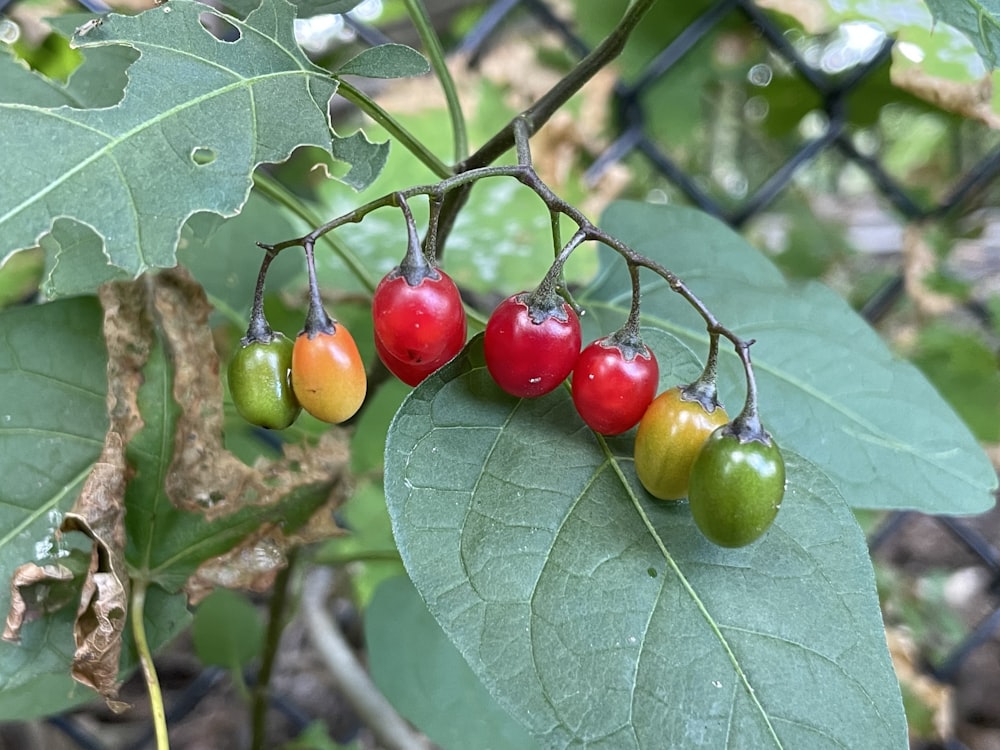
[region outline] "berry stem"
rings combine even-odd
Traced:
[[[335,322],[329,315],[323,305],[316,274],[314,251],[314,240],[306,239],[303,243],[305,253],[309,287],[309,306],[303,332],[311,339],[320,333],[332,334],[336,331]]]
[[[407,250],[403,260],[399,266],[399,271],[410,287],[418,286],[426,277],[439,278],[439,276],[429,263],[423,251],[415,221],[406,199],[397,193],[398,205],[403,214],[407,231]]]
[[[757,389],[754,372],[751,365],[750,348],[755,340],[749,340],[741,343],[737,350],[744,367],[747,384],[747,394],[744,406],[739,415],[731,421],[730,432],[742,443],[757,441],[770,446],[772,437],[763,427],[759,417],[757,397]]]
[[[688,401],[696,401],[702,405],[706,412],[711,413],[721,406],[718,396],[717,379],[717,366],[719,346],[719,333],[710,331],[709,336],[710,341],[708,354],[704,370],[696,380],[681,389],[681,399]]]
[[[269,343],[274,337],[273,331],[270,327],[265,315],[263,306],[266,275],[270,264],[273,260],[277,253],[271,250],[267,250],[262,260],[256,284],[250,319],[246,334],[241,341],[241,346],[246,346],[252,343]]]
[[[441,249],[438,243],[438,229],[440,216],[443,203],[443,196],[428,195],[428,202],[429,215],[427,232],[424,239],[423,246],[423,251],[424,255],[430,262],[435,264],[439,262]]]
[[[577,231],[563,247],[558,254],[547,272],[537,287],[528,297],[527,302],[534,320],[539,313],[543,318],[556,311],[560,310],[565,300],[558,292],[562,278],[563,266],[571,254],[586,238],[586,234],[582,229]]]

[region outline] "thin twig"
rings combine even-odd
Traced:
[[[319,566],[310,572],[305,581],[302,603],[302,610],[311,639],[328,667],[337,689],[355,710],[359,717],[371,730],[379,744],[388,750],[431,750],[435,747],[424,737],[415,732],[397,712],[374,684],[369,675],[359,663],[339,628],[328,613],[327,603],[333,575],[329,568]]]
[[[279,571],[275,580],[269,608],[269,617],[265,642],[260,667],[252,693],[252,750],[262,750],[265,746],[266,720],[269,701],[270,680],[284,628],[290,584],[298,555],[298,547],[292,547],[287,554],[287,565]]]

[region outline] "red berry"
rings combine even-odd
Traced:
[[[464,343],[466,332],[466,317],[459,291],[450,277],[440,269],[427,267],[425,275],[419,273],[419,282],[412,284],[398,266],[383,278],[374,292],[372,309],[375,337],[382,345],[381,349],[400,362],[412,365],[443,363],[455,355]],[[459,339],[462,343],[456,348],[453,343]]]
[[[447,362],[456,356],[463,349],[465,342],[465,330],[463,325],[461,329],[457,328],[452,332],[452,339],[447,342],[445,347],[436,359],[417,363],[404,361],[394,356],[386,350],[383,343],[376,333],[374,339],[376,352],[389,371],[406,384],[413,386],[417,385]]]
[[[573,372],[572,397],[578,413],[589,427],[600,434],[615,435],[626,431],[638,423],[656,394],[659,376],[658,363],[652,351],[640,343],[636,346],[616,342],[613,337],[606,337],[590,343],[580,354]]]
[[[485,331],[484,350],[487,367],[492,377],[505,392],[518,397],[537,397],[550,392],[566,379],[572,370],[579,354],[582,341],[579,318],[570,306],[561,300],[550,309],[532,308],[529,304],[530,293],[522,292],[501,302],[491,315]]]

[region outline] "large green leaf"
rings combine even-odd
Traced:
[[[906,724],[885,643],[866,542],[842,498],[820,469],[788,450],[788,489],[775,525],[759,542],[737,551],[715,547],[697,532],[685,503],[656,503],[640,488],[632,470],[630,437],[603,441],[582,425],[564,388],[536,400],[518,400],[500,392],[484,369],[480,336],[453,362],[419,386],[403,404],[390,432],[386,456],[386,491],[396,539],[409,574],[433,614],[487,688],[548,747],[635,748],[906,748]]]
[[[617,202],[603,218],[603,228],[678,273],[724,323],[745,338],[757,339],[753,352],[764,421],[782,445],[801,454],[827,473],[852,507],[914,508],[930,512],[977,513],[992,507],[997,474],[969,430],[916,368],[892,354],[875,332],[832,291],[820,283],[793,285],[785,282],[772,263],[722,223],[692,209]],[[708,345],[704,325],[688,304],[669,290],[662,278],[643,275],[643,323],[671,332],[702,356]],[[601,254],[602,271],[596,283],[580,296],[592,334],[613,330],[625,320],[630,299],[627,268],[610,250]],[[731,415],[739,411],[744,394],[744,378],[732,350],[725,348],[720,389]]]
[[[29,561],[55,562],[64,552],[56,533],[64,514],[73,505],[102,447],[108,422],[105,412],[105,378],[106,356],[101,333],[102,310],[93,298],[80,298],[42,306],[16,307],[0,313],[0,391],[3,395],[0,407],[0,508],[0,567],[5,581],[0,588],[0,611],[7,612],[10,602],[9,578],[17,566]],[[40,698],[55,711],[97,695],[72,681],[68,671],[73,652],[73,625],[76,607],[67,607],[42,621],[26,625],[20,645],[0,641],[0,720],[38,715]]]
[[[197,210],[231,216],[242,208],[250,188],[252,171],[259,163],[284,161],[297,146],[309,144],[333,149],[327,106],[337,84],[324,70],[312,65],[297,46],[293,34],[294,7],[283,0],[267,0],[243,22],[191,0],[176,0],[135,16],[108,15],[101,26],[76,39],[82,47],[123,45],[140,51],[140,58],[129,68],[127,93],[118,105],[100,109],[51,108],[19,103],[0,103],[0,138],[9,145],[5,189],[0,196],[1,259],[14,250],[35,245],[60,216],[90,226],[103,240],[105,253],[114,265],[133,275],[149,268],[173,266],[180,227]],[[361,168],[366,158],[384,159],[384,149],[369,143],[367,151],[355,145],[347,151]],[[220,41],[206,29],[220,25],[235,32],[235,41]]]
[[[83,548],[68,535],[56,535],[64,514],[72,507],[102,447],[108,424],[105,408],[107,354],[101,334],[102,311],[95,298],[83,297],[35,306],[16,307],[0,313],[0,391],[3,395],[0,419],[0,524],[6,531],[0,539],[0,567],[5,583],[0,588],[0,611],[7,612],[10,602],[9,578],[17,566],[30,561],[42,563],[60,561],[70,548]],[[23,627],[19,645],[0,640],[0,720],[20,720],[57,712],[97,697],[96,693],[70,679],[70,666],[73,656],[76,606],[67,606]],[[156,593],[146,601],[147,630],[151,644],[156,648],[171,639],[186,622],[184,600]],[[127,643],[122,656],[122,674],[127,674],[138,662]]]
[[[531,750],[537,746],[523,728],[498,706],[432,617],[409,580],[400,575],[380,584],[365,613],[365,637],[369,658],[368,664],[374,681],[399,711],[444,750]]]
[[[1000,3],[996,0],[925,0],[935,18],[958,29],[971,40],[982,57],[993,68],[1000,67]]]

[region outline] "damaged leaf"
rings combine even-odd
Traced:
[[[83,582],[74,630],[75,649],[72,667],[72,678],[97,691],[107,699],[111,708],[117,708],[118,678],[123,633],[125,629],[128,593],[128,582],[124,562],[124,497],[127,473],[124,446],[121,435],[112,428],[107,434],[105,447],[74,507],[65,517],[61,527],[63,531],[80,531],[92,540],[91,562]],[[109,396],[109,406],[114,397],[113,388]]]
[[[101,334],[101,309],[94,298],[79,297],[41,305],[16,307],[0,312],[0,393],[5,394],[0,409],[0,564],[7,580],[24,575],[29,561],[39,566],[66,566],[84,574],[91,550],[78,545],[79,535],[60,532],[63,517],[73,506],[102,451],[108,426],[105,401],[107,356]],[[56,712],[93,697],[95,693],[70,679],[70,659],[74,649],[75,595],[68,605],[54,612],[48,606],[41,621],[23,621],[18,632],[20,643],[0,642],[0,720],[25,719],[47,712]],[[11,611],[11,594],[8,585],[0,587],[0,611]],[[78,594],[80,582],[71,583]]]
[[[224,448],[222,394],[219,366],[207,321],[210,308],[202,288],[181,270],[159,274],[149,286],[122,285],[150,296],[150,305],[160,337],[154,343],[138,401],[147,425],[129,447],[137,472],[128,494],[128,558],[133,576],[175,592],[201,567],[192,591],[220,585],[249,588],[265,587],[274,573],[284,565],[287,547],[339,534],[332,512],[347,498],[347,446],[340,432],[330,431],[314,446],[289,446],[282,460],[249,467]],[[172,452],[152,462],[147,456],[173,441]],[[163,400],[163,393],[172,393],[174,398]]]
[[[80,579],[86,568],[86,561],[80,553],[71,558],[65,558],[63,562],[39,565],[30,561],[18,567],[11,578],[10,587],[11,600],[3,636],[5,641],[20,642],[21,629],[25,624],[61,609],[78,600],[80,595]],[[70,568],[72,560],[78,564]]]

